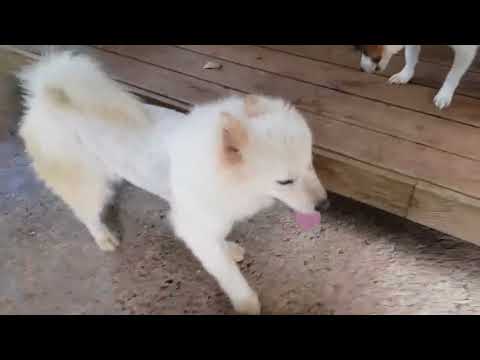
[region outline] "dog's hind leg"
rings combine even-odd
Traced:
[[[463,76],[470,66],[476,54],[476,45],[461,45],[459,46],[454,46],[455,54],[453,64],[441,88],[434,98],[435,105],[440,109],[442,109],[449,106],[453,96]]]
[[[79,220],[83,222],[90,232],[100,249],[104,251],[112,251],[117,247],[119,243],[117,239],[110,231],[101,219],[102,211],[112,195],[112,188],[108,177],[98,172],[98,169],[93,168],[89,169],[84,166],[76,164],[72,162],[68,163],[64,161],[60,162],[45,161],[41,159],[36,161],[34,160],[33,165],[38,175],[56,195],[60,197],[72,210]]]

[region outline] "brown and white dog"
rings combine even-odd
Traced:
[[[421,48],[421,45],[355,45],[362,53],[360,66],[362,70],[371,73],[385,70],[392,56],[405,48],[405,65],[403,70],[389,78],[389,82],[393,84],[404,84],[409,82],[414,74],[416,65],[418,61]],[[434,98],[435,105],[440,109],[442,109],[449,106],[456,90],[463,76],[470,66],[477,52],[478,45],[448,45],[454,50],[455,54],[454,60],[451,68],[441,88]]]

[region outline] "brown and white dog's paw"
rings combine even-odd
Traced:
[[[405,70],[405,69],[400,72],[396,74],[395,74],[389,78],[389,83],[394,84],[405,84],[409,82],[413,76],[413,71]]]
[[[446,89],[442,88],[437,94],[434,98],[434,103],[437,108],[441,110],[449,106],[452,100],[453,96],[453,92],[448,89]]]

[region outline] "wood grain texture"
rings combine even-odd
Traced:
[[[410,84],[415,84],[431,88],[436,92],[440,88],[451,66],[453,59],[451,52],[447,46],[428,46],[422,49],[421,58],[416,69],[415,75]],[[277,50],[307,58],[339,65],[358,71],[360,62],[360,54],[354,50],[350,45],[266,45],[267,48]],[[465,75],[457,90],[457,95],[464,95],[476,98],[480,98],[480,89],[478,85],[480,81],[478,57],[476,61]],[[403,52],[393,57],[388,67],[384,73],[373,75],[369,75],[369,77],[375,77],[382,81],[401,70],[405,64]],[[461,104],[466,101],[460,96],[456,96],[455,101]],[[430,112],[435,109],[431,106]],[[414,88],[414,91],[422,91]]]
[[[436,148],[474,158],[479,159],[480,149],[477,145],[480,134],[480,129],[472,129],[456,122],[389,106],[384,103],[389,102],[400,107],[413,109],[426,105],[430,106],[430,94],[426,97],[414,92],[407,86],[389,86],[383,80],[355,70],[350,70],[334,65],[297,57],[256,46],[224,46],[194,45],[181,47],[223,60],[229,61],[274,73],[283,77],[288,77],[358,96],[337,95],[339,102],[325,101],[319,99],[315,102],[319,109],[304,103],[309,99],[301,99],[298,105],[305,106],[310,112],[332,113],[341,111],[342,120]],[[474,117],[474,125],[480,125],[480,117],[477,110]],[[381,103],[369,101],[363,97],[377,100]],[[343,103],[340,110],[337,102]],[[393,121],[386,121],[387,115]],[[415,102],[420,106],[411,106]],[[480,101],[477,108],[480,109]],[[462,141],[457,140],[462,137]]]
[[[322,181],[328,190],[381,209],[400,216],[405,217],[407,213],[410,198],[414,188],[415,180],[411,178],[380,169],[376,167],[327,151],[319,149],[314,149],[314,164]]]
[[[416,187],[412,199],[412,203],[408,213],[407,218],[413,221],[427,226],[467,241],[480,245],[480,221],[480,200],[471,198],[437,186],[420,182]]]
[[[102,47],[119,54],[124,54],[149,64],[153,64],[198,79],[232,88],[247,93],[257,92],[288,98],[304,111],[314,132],[316,146],[386,169],[390,169],[407,176],[417,178],[456,190],[480,198],[480,162],[447,152],[456,147],[455,153],[477,152],[476,141],[480,135],[472,136],[472,127],[462,126],[454,136],[449,130],[442,129],[443,135],[432,136],[427,129],[423,134],[430,139],[431,147],[376,131],[371,131],[373,126],[365,127],[358,126],[363,118],[362,124],[373,119],[378,123],[382,121],[388,123],[407,122],[418,113],[371,101],[322,87],[230,62],[223,61],[221,70],[206,71],[202,66],[213,58],[208,56],[170,46],[115,46]],[[421,134],[428,122],[419,119],[413,125]],[[447,121],[436,127],[433,121],[429,128],[436,135],[445,123],[446,128],[451,129]],[[442,139],[451,145],[437,145],[442,151],[432,147],[433,143]],[[458,147],[464,147],[461,152]]]
[[[58,48],[68,50],[76,50],[90,55],[97,59],[113,78],[133,88],[138,88],[156,94],[159,99],[170,99],[173,101],[188,104],[193,104],[205,102],[220,97],[237,93],[219,85],[211,84],[207,86],[202,86],[201,82],[191,77],[169,71],[153,65],[143,63],[121,56],[115,54],[109,53],[87,46],[65,45],[59,45]],[[20,45],[20,49],[38,54],[46,48],[40,45]]]

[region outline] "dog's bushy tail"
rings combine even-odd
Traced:
[[[84,54],[76,54],[70,51],[46,53],[38,62],[26,67],[17,75],[25,92],[25,98],[27,105],[36,99],[46,104],[52,105],[56,109],[79,112],[86,116],[108,121],[138,126],[149,122],[142,103],[107,75],[96,61]]]

